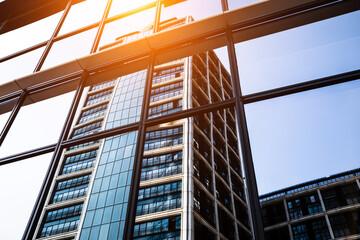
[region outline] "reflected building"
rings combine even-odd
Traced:
[[[356,87],[360,80],[358,33],[343,31],[344,38],[327,37],[311,44],[316,31],[309,25],[323,22],[328,28],[326,33],[338,37],[338,29],[343,29],[360,17],[358,0],[329,1],[299,0],[240,1],[236,0],[155,0],[133,1],[107,0],[0,0],[0,42],[3,47],[0,52],[0,114],[1,128],[0,145],[8,139],[18,150],[4,157],[1,151],[0,166],[52,153],[50,165],[22,239],[63,240],[128,239],[146,240],[168,239],[224,240],[303,239],[356,238],[359,231],[359,179],[358,170],[295,186],[262,196],[260,203],[254,169],[252,147],[256,150],[256,141],[250,138],[248,127],[255,122],[255,129],[270,119],[250,120],[248,106],[282,98],[287,104],[289,95],[297,96],[311,90],[323,90],[330,86],[341,89],[347,81]],[[50,140],[39,131],[27,137],[26,129],[36,129],[36,123],[27,121],[13,144],[7,135],[22,109],[70,92],[75,94],[58,139],[41,146],[34,144],[32,149],[22,148],[23,140],[31,143],[36,138]],[[55,129],[52,121],[62,113],[52,105],[53,113],[42,110],[38,117]],[[306,29],[309,39],[298,39],[303,32],[292,31],[296,28]],[[353,113],[360,109],[351,105],[340,109]],[[266,161],[278,168],[275,157],[266,156]],[[297,41],[283,49],[282,44],[293,42],[294,38],[303,44],[298,48]],[[351,132],[357,132],[358,121],[352,121]],[[259,54],[258,45],[265,46],[266,54]],[[285,140],[263,134],[273,142]],[[275,41],[280,49],[266,52],[274,46]],[[313,127],[314,135],[325,135]],[[264,144],[260,150],[274,149]],[[280,144],[281,150],[293,148]],[[357,146],[353,136],[351,147]],[[347,66],[338,69],[339,62]],[[302,121],[291,126],[303,126]],[[334,22],[342,22],[334,29]],[[250,85],[260,83],[251,90]],[[281,128],[274,132],[288,131]],[[341,20],[347,13],[349,18]]]
[[[35,239],[126,239],[123,233],[132,210],[136,217],[133,229],[133,239],[219,239],[252,239],[244,182],[242,177],[234,111],[230,108],[207,113],[201,113],[191,118],[177,119],[147,128],[144,145],[138,189],[136,209],[129,208],[129,194],[134,188],[134,161],[137,149],[138,131],[133,131],[104,139],[85,143],[67,148],[64,152],[44,208],[36,230]],[[149,101],[148,118],[152,119],[199,106],[232,98],[233,94],[230,75],[217,56],[212,50],[200,54],[155,66],[153,71],[151,92]],[[101,131],[136,123],[140,120],[144,88],[148,70],[141,70],[112,80],[91,85],[85,97],[85,101],[70,135],[74,139]],[[153,24],[146,29],[117,38],[115,42],[101,47],[102,50],[132,41],[152,33]],[[191,17],[172,19],[159,24],[159,32],[193,21]]]
[[[263,219],[265,230],[266,239],[272,240],[273,239],[358,239],[360,236],[360,213],[359,209],[360,203],[360,168],[304,183],[269,193],[260,197],[263,213]]]

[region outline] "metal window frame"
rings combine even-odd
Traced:
[[[269,90],[242,96],[233,38],[236,33],[244,28],[255,27],[259,24],[266,24],[270,21],[276,21],[284,17],[299,14],[304,14],[308,11],[315,11],[319,8],[337,4],[338,0],[327,1],[323,0],[314,4],[306,5],[268,16],[260,16],[251,22],[240,23],[235,26],[228,26],[223,32],[213,33],[209,36],[195,36],[186,42],[197,43],[217,34],[225,34],[227,38],[227,45],[235,98],[182,111],[164,116],[151,119],[147,119],[147,113],[151,87],[151,82],[145,86],[145,95],[140,122],[104,131],[88,136],[67,140],[67,136],[85,84],[88,73],[84,71],[76,74],[77,77],[81,75],[82,79],[79,84],[64,127],[58,142],[53,144],[10,156],[0,159],[0,165],[11,163],[54,151],[54,155],[36,205],[22,239],[29,239],[34,233],[38,211],[42,209],[43,201],[48,191],[47,187],[51,181],[62,151],[66,147],[131,131],[139,130],[137,147],[143,147],[144,135],[147,127],[174,120],[194,116],[203,113],[236,106],[236,118],[243,157],[246,167],[245,171],[248,182],[250,204],[253,214],[254,232],[256,239],[263,239],[261,217],[261,211],[259,214],[259,198],[257,190],[249,138],[247,128],[244,106],[246,104],[302,92],[360,79],[360,70],[349,72]],[[58,37],[57,35],[71,6],[72,0],[69,0],[68,4],[59,23],[50,40],[47,41],[0,59],[1,62],[46,45],[46,49],[35,70],[38,71],[43,63],[52,43],[56,41],[73,35],[99,25],[98,32],[94,41],[91,53],[96,51],[105,23],[116,20],[117,16],[107,19],[112,0],[108,1],[107,6],[101,21]],[[23,91],[19,94],[13,94],[0,99],[1,103],[7,99],[20,97],[0,135],[0,144],[4,141],[5,137],[23,104],[25,97],[32,92]],[[43,91],[58,84],[63,84],[58,80],[29,89],[33,92]],[[147,80],[151,79],[153,68],[155,64],[155,52],[143,53],[150,57]],[[132,236],[133,221],[128,221],[130,231],[126,231],[126,236]],[[136,208],[137,190],[135,189],[130,195],[130,199],[135,199],[134,203]],[[156,18],[158,23],[160,17],[159,0],[157,2]],[[226,11],[228,7],[227,0],[221,0],[223,11]],[[99,69],[118,64],[117,60],[113,63],[98,67]],[[142,152],[137,150],[138,154],[135,159],[135,164],[142,156]],[[128,206],[128,213],[132,214],[131,209],[135,206]],[[132,178],[140,177],[139,173],[134,173]],[[68,81],[74,81],[75,76],[71,76]],[[181,42],[171,48],[185,44]],[[133,216],[127,215],[134,219]]]

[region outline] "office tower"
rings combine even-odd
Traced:
[[[0,135],[0,165],[35,161],[34,165],[8,173],[0,168],[2,181],[12,185],[14,177],[26,182],[13,188],[23,195],[12,198],[7,194],[0,207],[7,231],[0,231],[0,238],[9,239],[25,228],[23,239],[89,239],[113,238],[250,239],[263,239],[263,229],[257,185],[261,190],[264,172],[274,174],[265,180],[269,182],[278,178],[293,180],[289,167],[290,178],[279,172],[291,159],[296,163],[302,151],[318,147],[319,143],[330,146],[326,148],[327,158],[312,153],[313,158],[302,158],[296,169],[307,166],[306,161],[325,161],[331,166],[331,157],[346,151],[346,157],[341,156],[343,171],[355,167],[345,164],[347,159],[352,159],[358,142],[357,121],[347,121],[358,108],[356,93],[359,76],[357,32],[352,28],[359,18],[357,1],[273,0],[252,3],[234,0],[159,0],[155,1],[79,0],[2,0],[0,4],[0,46],[0,91],[0,124],[3,130]],[[26,214],[22,209],[31,194],[24,190],[33,189],[29,180],[37,173],[36,162],[45,156],[50,164],[27,226],[20,224]],[[331,100],[322,105],[296,106],[280,113],[254,116],[252,109],[260,106],[260,111],[276,110],[279,102],[290,104],[299,96],[302,101],[314,99],[313,92],[329,95]],[[269,134],[261,128],[272,123],[275,134]],[[311,135],[304,138],[297,137],[310,129]],[[288,117],[297,114],[301,115],[293,121],[287,121]],[[275,133],[285,133],[293,138],[283,138]],[[259,149],[258,139],[268,139]],[[303,120],[302,116],[313,117],[311,123]],[[254,162],[260,173],[255,180]],[[289,140],[302,139],[301,145]],[[286,159],[285,164],[278,164],[278,159]],[[11,229],[15,220],[20,227]],[[329,111],[327,116],[317,116],[325,111]],[[336,143],[328,142],[335,139],[344,140]],[[333,88],[343,94],[334,95]],[[320,127],[306,128],[314,123]],[[340,108],[342,113],[330,112]]]
[[[360,196],[359,169],[355,169],[350,171],[339,173],[331,176],[318,179],[303,183],[260,196],[263,212],[263,216],[265,231],[266,239],[340,239],[344,238],[349,239],[357,239],[360,235],[360,214],[359,210]]]
[[[234,112],[230,108],[205,114],[199,114],[192,118],[178,119],[147,128],[141,167],[141,172],[136,209],[128,209],[130,191],[135,188],[132,178],[138,131],[134,131],[101,140],[74,146],[65,150],[51,190],[35,238],[49,238],[62,239],[66,238],[91,239],[125,239],[124,234],[128,211],[135,211],[136,219],[134,227],[133,239],[216,239],[217,234],[230,239],[251,239],[251,234],[237,142]],[[213,51],[203,53],[163,64],[154,67],[148,117],[151,119],[223,99],[230,99],[232,96],[230,75]],[[108,81],[91,85],[77,121],[70,135],[72,139],[91,134],[102,129],[110,129],[139,121],[147,70],[143,70]],[[159,31],[181,25],[193,20],[189,17],[181,19],[174,19],[160,23]],[[145,30],[116,39],[115,44],[123,44],[150,32]],[[100,48],[105,49],[113,44]]]

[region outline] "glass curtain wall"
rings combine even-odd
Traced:
[[[156,54],[156,61],[160,63],[171,62],[171,67],[157,67],[158,63],[151,62],[153,76],[138,70],[135,76],[123,75],[118,83],[110,82],[114,79],[99,79],[104,85],[98,88],[94,85],[82,109],[77,116],[75,126],[61,144],[65,144],[69,150],[90,146],[85,143],[67,144],[93,135],[98,136],[91,144],[106,137],[99,135],[103,129],[109,132],[104,145],[110,147],[101,154],[111,154],[113,142],[117,142],[117,148],[132,146],[125,157],[116,160],[132,165],[136,160],[141,164],[139,192],[132,195],[137,196],[137,204],[133,209],[137,216],[156,214],[157,210],[175,210],[184,206],[177,199],[191,198],[196,217],[191,220],[195,229],[207,229],[207,239],[212,239],[217,232],[230,239],[250,236],[251,223],[247,219],[245,184],[242,175],[246,170],[239,162],[242,156],[251,153],[244,145],[244,137],[236,135],[248,129],[260,195],[286,186],[276,176],[288,179],[285,184],[294,184],[359,166],[356,160],[359,131],[356,124],[359,120],[357,102],[358,77],[346,83],[319,86],[312,90],[304,89],[299,92],[260,100],[264,91],[276,91],[281,87],[293,88],[293,84],[305,84],[309,81],[358,71],[359,32],[354,25],[359,18],[359,10],[319,22],[238,43],[233,46],[231,28],[225,25],[219,36],[214,33],[213,37],[225,37],[217,46],[226,48],[212,50],[204,44],[210,39],[202,39],[196,43],[208,52],[197,50],[191,58],[191,104],[180,97],[189,93],[181,79],[187,66],[182,69],[177,59],[191,56],[186,52],[170,56],[163,53],[175,51],[175,45]],[[76,4],[47,18],[1,35],[0,40],[15,47],[1,52],[0,67],[4,73],[0,82],[5,83],[38,70],[44,70],[87,55],[151,36],[156,24],[156,1],[143,1],[135,6],[121,5],[122,1],[86,1]],[[1,161],[9,159],[10,155],[57,142],[64,118],[60,120],[43,106],[40,114],[30,114],[39,120],[30,120],[29,116],[18,131],[17,123],[29,108],[64,97],[61,103],[52,103],[50,109],[60,111],[58,106],[69,108],[72,93],[22,107],[1,148]],[[189,113],[194,124],[192,135],[200,138],[194,145],[193,163],[194,167],[193,196],[184,196],[181,190],[188,183],[183,179],[160,184],[148,185],[140,182],[184,173],[184,153],[179,150],[155,154],[148,151],[168,147],[169,142],[175,145],[183,144],[182,132],[188,133],[180,124],[171,127],[163,123],[142,129],[136,126],[130,130],[124,128],[138,122],[157,122],[162,117],[177,115],[179,120],[184,110],[216,103],[221,104],[228,100],[231,106],[202,114]],[[121,233],[113,229],[125,229],[124,220],[128,201],[116,202],[110,197],[109,203],[94,200],[94,206],[77,204],[65,210],[75,219],[67,230],[71,231],[82,225],[85,237],[116,236]],[[192,19],[198,21],[227,11],[226,5],[233,11],[243,5],[231,0],[224,4],[219,0],[212,3],[190,0],[178,3],[161,0],[158,31],[169,30],[168,20],[176,16],[179,27]],[[140,218],[134,222],[134,239],[148,236],[156,224],[164,227],[159,236],[179,238],[179,230],[188,220],[183,218],[182,212],[177,212],[174,216],[146,221]],[[103,158],[104,163],[100,161],[90,195],[90,201],[100,194],[112,196],[122,188],[126,191],[130,177],[112,188],[95,190],[95,182],[106,182],[126,174],[131,175],[129,167],[117,172],[106,172],[118,162]],[[88,184],[85,175],[72,186],[62,181],[56,182],[52,203],[83,197]],[[61,174],[71,173],[94,167],[91,152],[86,156],[67,155]],[[61,222],[56,229],[51,227],[63,217],[56,208],[43,214],[43,222],[38,236],[58,235]],[[114,221],[94,216],[122,207],[121,214]],[[38,136],[51,123],[60,129],[50,128],[49,132],[56,133],[56,137]],[[240,77],[242,95],[236,96],[232,82]],[[151,78],[152,84],[149,93],[149,106],[142,105],[147,90],[146,83]],[[245,109],[246,116],[238,115],[238,110],[233,110],[235,102]],[[11,38],[25,38],[32,34],[35,39],[18,43]],[[138,156],[135,150],[142,141],[143,154]],[[247,123],[240,132],[236,120]],[[81,220],[80,212],[87,207],[85,219]],[[131,141],[120,141],[121,136],[131,136]],[[17,139],[23,139],[31,143],[29,147]],[[0,238],[10,239],[7,230]],[[25,138],[27,131],[33,131],[29,140]],[[158,208],[149,207],[155,202],[160,202]],[[229,224],[230,219],[238,219],[237,224]],[[40,145],[31,139],[41,138]],[[209,209],[205,215],[201,205]],[[202,163],[207,166],[200,170],[198,166]],[[303,227],[294,225],[294,232]],[[139,13],[129,11],[138,7]],[[203,151],[200,157],[196,155],[196,151]],[[145,110],[149,118],[142,118]],[[234,96],[239,97],[241,101],[234,100]],[[160,125],[161,131],[153,128]],[[240,146],[236,140],[242,138]],[[194,43],[187,39],[189,46]],[[117,84],[117,89],[109,90]],[[43,26],[45,20],[50,24]],[[123,129],[121,134],[115,131]],[[343,164],[337,164],[340,158]],[[217,62],[221,58],[222,65]],[[31,34],[27,31],[40,33]],[[211,217],[214,213],[218,218]]]

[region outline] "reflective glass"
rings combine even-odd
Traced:
[[[32,74],[45,48],[46,47],[42,47],[37,49],[21,55],[19,56],[0,63],[0,70],[1,74],[0,79],[0,84],[8,82],[26,75]]]
[[[52,152],[47,154],[27,159],[18,162],[0,166],[0,189],[1,193],[0,206],[0,225],[1,223],[0,239],[15,240],[21,239],[34,205],[43,181],[52,156]]]
[[[161,21],[165,21],[175,17],[179,19],[187,16],[191,16],[195,21],[217,14],[222,13],[221,0],[188,0],[170,6],[162,5],[161,16]]]
[[[360,29],[356,27],[358,22],[360,22],[360,11],[358,11],[299,27],[240,43],[236,44],[237,59],[238,63],[242,89],[243,93],[247,94],[311,80],[355,70],[360,69]]]
[[[22,27],[0,35],[0,46],[7,46],[1,48],[0,54],[0,58],[29,47],[44,41],[48,40],[52,35],[62,15],[63,11],[60,12],[48,17],[27,25]]]
[[[261,194],[322,177],[359,167],[360,145],[360,128],[358,123],[360,119],[360,80],[331,86],[305,92],[246,105],[246,114],[259,192]]]
[[[0,133],[8,120],[11,113],[18,100],[17,98],[3,103],[0,103]]]
[[[145,36],[152,33],[152,31],[147,31],[143,34],[136,34],[137,31],[141,31],[145,29],[152,29],[148,27],[153,23],[155,16],[155,8],[153,8],[122,18],[113,22],[110,22],[105,25],[103,33],[99,44],[100,48],[107,44],[114,43],[116,40],[119,44],[131,41]],[[129,34],[127,37],[121,37],[126,35]]]
[[[96,22],[100,21],[103,15],[107,1],[108,0],[87,0],[76,4],[71,7],[69,12],[64,22],[58,35],[62,35],[63,34],[86,26]]]
[[[243,7],[247,5],[253,4],[254,3],[262,1],[260,0],[227,0],[228,2],[228,6],[229,10],[236,8]]]
[[[55,42],[51,48],[49,53],[42,67],[44,69],[58,65],[90,54],[91,48],[93,44],[98,27],[86,31],[72,36]]]
[[[146,5],[150,3],[154,3],[157,1],[155,0],[139,0],[135,1],[117,0],[113,0],[112,3],[109,13],[108,17],[112,17],[112,16],[126,12],[142,6]]]
[[[0,149],[0,157],[4,157],[10,155],[35,148],[45,146],[57,142],[74,95],[74,91],[69,93],[65,94],[22,107],[19,112],[5,140]]]

